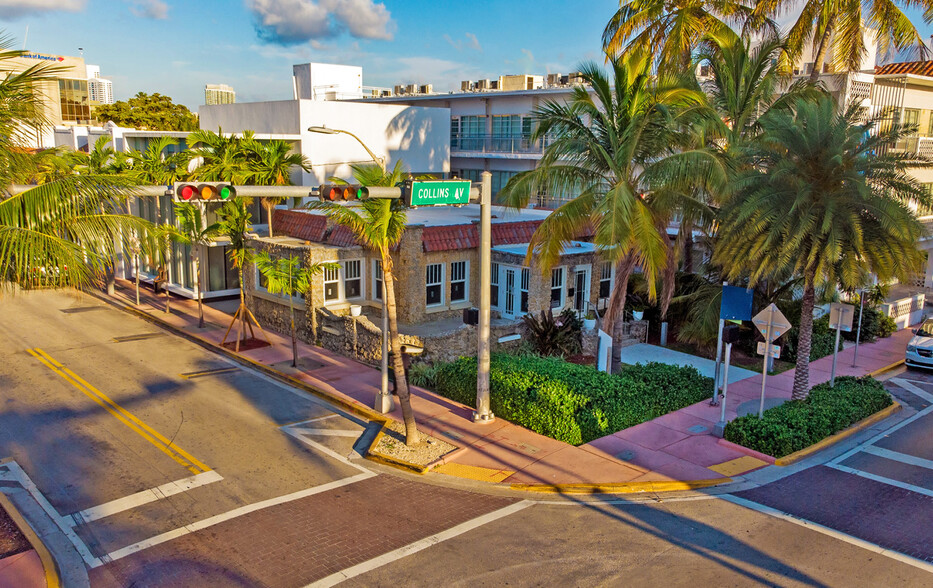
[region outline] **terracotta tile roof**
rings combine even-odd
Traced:
[[[348,247],[358,245],[360,244],[350,229],[342,225],[335,225],[331,231],[327,236],[325,242],[330,245],[341,247]]]
[[[913,61],[909,62],[892,63],[875,67],[875,75],[910,74],[933,77],[933,61]]]
[[[424,227],[422,234],[423,251],[428,252],[444,251],[474,248],[479,245],[478,225],[464,225],[434,226]]]
[[[323,242],[326,229],[326,218],[322,216],[285,210],[275,210],[273,214],[273,230],[275,234],[283,234],[308,241]]]
[[[542,221],[519,221],[521,222],[501,223],[492,224],[492,246],[525,243],[529,243],[533,234]]]

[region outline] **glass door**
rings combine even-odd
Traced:
[[[573,307],[579,314],[583,314],[587,311],[588,287],[588,269],[579,269],[575,271],[574,288],[574,294]]]

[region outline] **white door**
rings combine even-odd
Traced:
[[[501,301],[502,315],[505,318],[513,319],[517,317],[518,305],[518,288],[516,276],[517,271],[513,268],[502,268],[502,278],[499,282],[503,284],[503,300]]]
[[[577,312],[582,314],[586,312],[588,304],[589,292],[589,268],[575,270],[574,278],[574,290],[573,307]]]

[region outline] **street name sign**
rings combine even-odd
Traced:
[[[830,305],[829,324],[830,329],[837,329],[844,332],[850,332],[852,329],[854,314],[854,306],[840,303],[833,303]]]
[[[471,184],[470,180],[441,180],[437,181],[412,181],[407,205],[415,206],[460,205],[469,203]]]
[[[771,334],[771,341],[775,340],[791,329],[791,324],[776,306],[773,302],[772,304],[753,317],[752,321],[763,335],[767,337],[770,322]]]

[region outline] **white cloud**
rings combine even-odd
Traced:
[[[482,52],[482,48],[479,41],[475,34],[466,31],[465,35],[469,41],[467,46],[471,49]]]
[[[0,3],[0,17],[10,19],[14,19],[29,15],[35,15],[54,11],[77,12],[83,10],[87,0],[3,0]]]
[[[164,20],[168,18],[168,6],[163,0],[132,0],[131,12],[137,17],[158,20]]]
[[[396,26],[384,4],[368,0],[245,0],[245,4],[255,17],[257,34],[265,41],[285,45],[303,43],[311,40],[332,37],[345,30],[352,36],[359,38],[392,40]]]
[[[466,31],[465,35],[466,41],[462,39],[455,40],[446,33],[442,36],[452,47],[458,51],[463,51],[464,48],[482,52],[482,48],[475,34]]]

